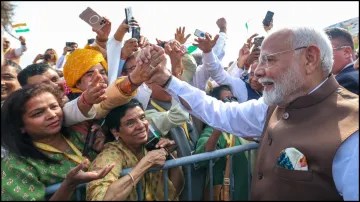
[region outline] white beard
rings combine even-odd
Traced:
[[[265,104],[270,105],[278,105],[284,102],[284,100],[297,89],[301,86],[303,82],[302,77],[300,70],[300,66],[294,66],[290,68],[289,67],[287,72],[282,73],[277,81],[271,80],[274,84],[273,83],[274,86],[272,90],[268,91],[263,91],[263,96]],[[269,80],[270,79],[260,78],[265,80]]]

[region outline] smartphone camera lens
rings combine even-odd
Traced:
[[[206,35],[203,33],[201,33],[200,36],[203,37]]]

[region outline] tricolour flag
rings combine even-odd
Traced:
[[[12,25],[12,28],[16,28],[15,32],[18,33],[24,32],[28,32],[30,31],[29,28],[28,28],[26,23],[20,23]]]

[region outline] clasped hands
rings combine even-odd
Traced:
[[[172,76],[171,72],[166,68],[169,62],[165,55],[165,51],[162,47],[152,44],[142,49],[138,54],[136,60],[136,67],[134,71],[129,75],[131,77],[131,81],[136,84],[140,84],[144,82],[148,84],[155,83],[161,86],[161,85],[165,84],[168,79]]]

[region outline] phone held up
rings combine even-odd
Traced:
[[[126,25],[127,23],[129,25],[133,17],[132,12],[132,8],[130,7],[126,8],[125,9],[126,21]],[[130,29],[128,29],[128,32],[130,32]]]
[[[134,27],[130,28],[132,29],[132,38],[138,39],[137,40],[139,44],[140,42],[140,27]]]
[[[254,43],[255,47],[260,47],[261,46],[264,39],[264,36],[260,37],[255,37],[254,39]]]
[[[205,37],[205,32],[201,31],[197,29],[196,28],[194,35],[198,37],[203,38]]]
[[[71,49],[72,45],[74,45],[76,43],[74,42],[66,42],[66,47],[70,47]],[[69,53],[71,50],[68,50]]]
[[[274,14],[274,12],[269,11],[268,10],[264,20],[263,21],[263,25],[266,26],[270,26],[270,24],[273,18]]]
[[[89,7],[88,7],[78,16],[92,27],[97,30],[99,30],[103,28],[106,24],[107,23],[106,20]]]

